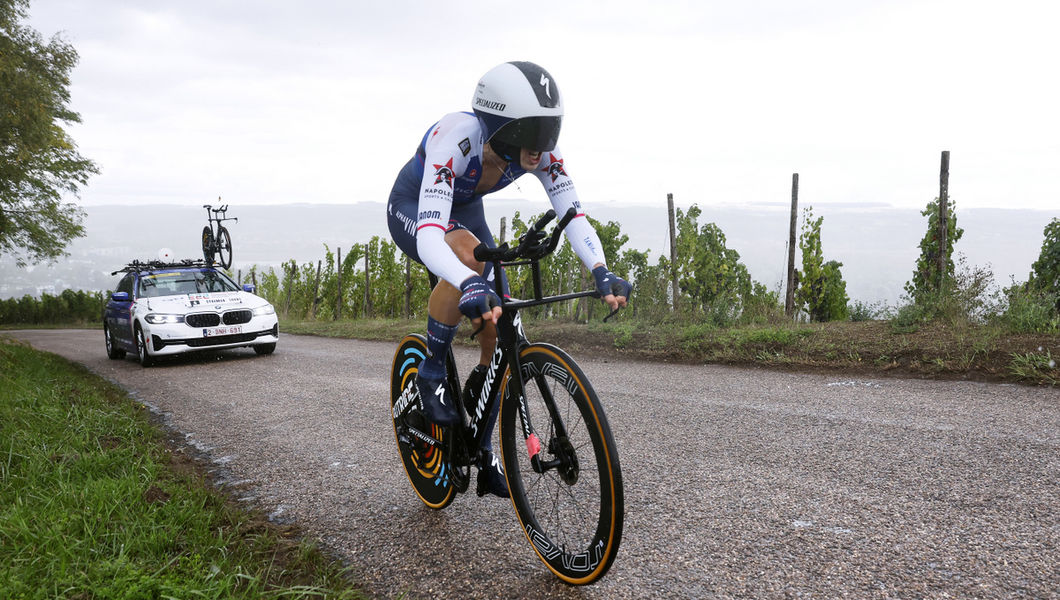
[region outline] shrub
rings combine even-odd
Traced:
[[[813,218],[812,206],[804,210],[804,219],[798,247],[802,250],[802,270],[796,270],[797,288],[795,294],[797,306],[808,313],[812,321],[823,322],[847,319],[847,303],[846,284],[842,277],[841,271],[842,263],[834,260],[825,262],[821,246],[821,229],[823,217]]]
[[[1031,283],[1036,287],[1046,292],[1058,295],[1058,303],[1054,305],[1060,311],[1060,219],[1054,218],[1046,227],[1043,232],[1044,240],[1039,257],[1032,266]]]
[[[1006,309],[996,317],[997,322],[1006,329],[1014,333],[1048,333],[1060,331],[1060,318],[1054,308],[1060,300],[1060,294],[1051,293],[1026,285],[1014,285],[1005,290],[1008,302]]]
[[[884,319],[887,315],[888,310],[885,303],[880,302],[874,303],[868,303],[856,300],[849,305],[847,309],[850,321],[859,322]]]
[[[927,321],[929,317],[927,308],[922,304],[911,302],[898,308],[895,314],[890,321],[890,326],[893,333],[914,333],[919,329],[920,325]]]

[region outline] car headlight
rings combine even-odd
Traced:
[[[253,316],[259,316],[275,314],[275,308],[270,304],[266,304],[266,305],[253,309]]]
[[[172,314],[149,313],[144,318],[149,324],[184,323],[184,316],[179,314]]]

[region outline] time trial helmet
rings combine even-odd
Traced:
[[[497,153],[508,161],[517,160],[520,148],[543,152],[554,150],[559,136],[563,112],[559,91],[554,80],[546,70],[534,63],[523,61],[502,63],[488,71],[479,81],[472,101],[473,109],[483,128],[485,139]]]

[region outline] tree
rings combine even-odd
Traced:
[[[38,32],[19,23],[27,14],[28,0],[0,0],[0,255],[13,253],[19,266],[58,258],[65,255],[66,244],[85,233],[82,224],[84,213],[78,206],[63,201],[63,194],[76,195],[91,175],[100,172],[95,163],[81,156],[63,126],[80,122],[80,116],[69,108],[69,74],[79,59],[76,50],[56,34],[46,43]]]
[[[812,321],[823,322],[846,319],[848,315],[846,285],[842,278],[840,269],[842,263],[832,260],[825,263],[821,243],[821,228],[824,216],[813,218],[812,207],[804,209],[804,218],[798,247],[802,250],[802,270],[796,270],[796,279],[798,286],[795,293],[797,306],[808,313]]]
[[[697,221],[701,211],[697,205],[692,205],[686,213],[677,208],[676,215],[677,235],[678,279],[680,289],[700,307],[706,309],[719,300],[738,307],[738,299],[751,294],[752,282],[749,273],[744,265],[739,262],[739,252],[727,247],[725,235],[715,223],[708,223],[700,227]]]
[[[1039,257],[1033,264],[1029,283],[1041,291],[1052,294],[1060,294],[1060,219],[1054,218],[1045,228],[1043,233],[1044,239]]]
[[[769,292],[764,286],[752,280],[749,271],[740,261],[740,254],[735,250],[727,247],[725,234],[714,222],[699,226],[697,220],[702,211],[694,204],[686,213],[678,209],[676,215],[677,274],[680,291],[690,302],[681,301],[681,307],[689,306],[691,313],[699,312],[711,325],[726,327],[738,322],[750,323],[769,319],[777,306],[777,294]],[[663,272],[669,272],[669,263],[662,257],[658,263]]]
[[[940,290],[940,275],[938,267],[939,252],[938,225],[939,199],[937,198],[928,203],[921,215],[928,217],[928,229],[919,245],[921,251],[912,280],[905,285],[905,289],[915,304],[923,306],[933,303],[945,290]],[[955,270],[955,264],[952,258],[954,245],[963,236],[963,229],[957,227],[957,219],[954,202],[949,202],[950,210],[948,217],[949,230],[947,235],[946,248],[940,250],[945,252],[946,271],[944,280],[952,282]]]

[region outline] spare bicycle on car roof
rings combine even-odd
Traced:
[[[209,224],[202,229],[202,248],[204,258],[207,264],[212,266],[215,262],[225,269],[230,269],[232,262],[232,243],[228,229],[222,225],[222,221],[239,221],[234,217],[226,217],[227,204],[215,209],[210,204],[202,206],[207,210]]]

